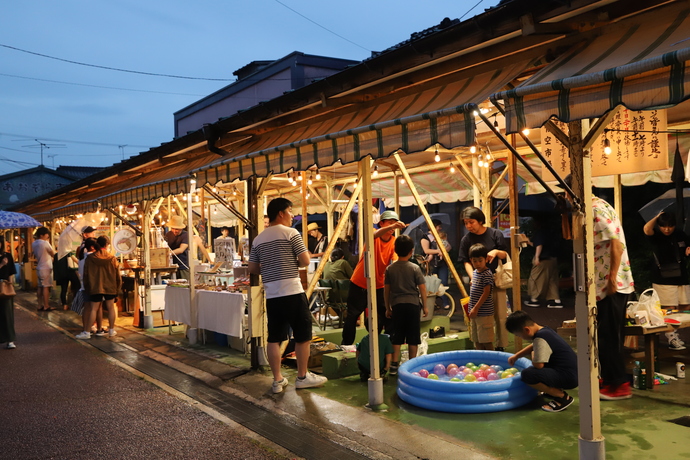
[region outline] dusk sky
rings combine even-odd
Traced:
[[[173,113],[235,80],[232,72],[255,60],[277,60],[295,50],[310,54],[359,60],[409,38],[410,34],[438,24],[444,17],[468,19],[497,4],[498,0],[365,1],[327,2],[312,0],[259,0],[248,2],[209,0],[186,1],[166,0],[91,2],[74,0],[5,2],[0,13],[0,175],[38,166],[41,162],[40,143],[44,144],[43,164],[51,169],[60,165],[108,166],[171,140],[173,136]],[[198,78],[187,79],[145,75],[98,68],[94,66]],[[228,81],[210,81],[204,79],[224,79]]]

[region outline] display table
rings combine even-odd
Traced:
[[[167,286],[165,290],[165,308],[163,316],[165,320],[178,322],[186,324],[191,324],[191,319],[190,296],[189,289],[180,287]]]
[[[221,292],[216,291],[196,290],[195,295],[195,304],[198,314],[198,328],[220,333],[235,337],[243,337],[243,321],[245,313],[245,303],[246,295],[241,293]],[[191,325],[190,295],[189,288],[167,286],[165,294],[166,307],[164,313],[164,319]]]
[[[201,290],[196,292],[196,298],[198,314],[198,328],[205,329],[235,337],[242,337],[242,327],[245,310],[245,295],[240,293],[222,292]]]

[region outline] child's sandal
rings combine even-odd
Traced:
[[[573,397],[564,392],[565,393],[563,397],[559,397],[555,398],[551,401],[541,407],[543,411],[552,412],[559,412],[565,410],[574,401]]]

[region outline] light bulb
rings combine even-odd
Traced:
[[[378,175],[378,165],[375,165],[374,168],[374,170],[372,174],[373,177],[377,177]]]
[[[303,177],[301,171],[298,177],[298,180],[301,181],[303,180]]]
[[[186,195],[182,195],[184,196],[182,197],[184,201],[187,201],[187,196]]]
[[[439,154],[437,151],[434,158],[435,162],[440,162],[441,159]]]
[[[317,168],[315,178],[316,180],[320,180],[321,178],[321,176],[319,171]]]
[[[307,183],[308,185],[312,185],[313,183],[312,177],[311,173],[310,173]]]
[[[479,167],[483,167],[484,164],[482,160],[479,160],[478,165]]]
[[[400,183],[401,184],[405,184],[405,179],[402,177],[401,176]]]
[[[455,169],[452,163],[450,163],[450,172],[453,173],[455,172]]]
[[[473,143],[470,147],[470,153],[476,153],[477,149],[476,144]]]
[[[475,111],[472,112],[472,115],[476,117],[479,115],[479,112],[475,110]]]
[[[237,191],[236,188],[233,188],[233,190],[232,194],[235,196],[237,195]]]
[[[215,194],[217,191],[216,187],[213,187],[212,190]]]
[[[526,128],[522,130],[522,133],[526,136],[528,136],[530,132],[529,128]]]
[[[604,151],[605,155],[610,155],[611,153],[611,151],[610,142],[608,138],[605,138],[604,141]]]

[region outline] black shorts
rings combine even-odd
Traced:
[[[557,369],[544,367],[540,369],[538,369],[531,366],[529,368],[525,369],[521,372],[521,378],[524,383],[531,385],[542,383],[551,388],[566,389],[576,388],[578,386],[577,377]]]
[[[307,298],[305,292],[293,295],[269,299],[266,300],[266,304],[268,323],[268,343],[279,343],[289,339],[289,329],[292,328],[294,338],[297,343],[311,341],[312,337],[312,321],[308,306]]]
[[[98,294],[91,294],[93,295],[89,295],[89,301],[94,302],[100,302],[107,301],[115,299],[118,295]]]
[[[401,345],[405,343],[409,345],[418,345],[421,343],[420,336],[420,304],[404,304],[393,305],[392,310],[392,317],[393,333],[391,337],[392,344],[397,345]]]

